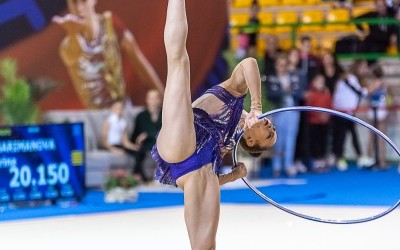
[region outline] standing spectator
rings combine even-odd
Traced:
[[[305,91],[309,90],[309,85],[312,78],[319,72],[320,68],[320,59],[316,56],[311,53],[311,37],[306,35],[306,36],[301,37],[300,52],[300,59],[301,57],[300,66],[301,74],[305,75],[304,76],[304,80],[305,84],[304,89]],[[300,112],[300,121],[298,135],[296,141],[296,150],[295,156],[296,162],[295,166],[299,169],[310,169],[312,168],[310,160],[309,131],[309,126],[305,112]],[[304,96],[300,100],[299,105],[304,105]]]
[[[329,91],[331,95],[333,94],[337,81],[339,80],[343,73],[343,69],[339,63],[338,63],[337,59],[332,53],[328,52],[324,52],[322,55],[321,60],[322,64],[321,65],[321,69],[320,71],[323,76],[325,79],[325,84]]]
[[[328,134],[330,123],[330,115],[326,113],[318,112],[307,112],[308,118],[308,122],[310,125],[310,131],[313,131],[310,134],[310,148],[311,156],[313,159],[313,171],[320,172],[325,170],[327,166],[326,158],[327,154]],[[325,79],[323,75],[317,74],[313,79],[311,83],[311,87],[306,96],[306,105],[310,106],[326,108],[331,108],[332,104],[332,97],[330,92],[325,83]]]
[[[300,67],[306,76],[306,80],[308,84],[310,83],[313,78],[320,70],[321,65],[320,58],[312,53],[312,48],[311,37],[306,35],[306,36],[301,37],[300,42],[300,54],[301,58]]]
[[[358,33],[359,37],[364,38],[361,44],[361,52],[366,53],[382,53],[386,52],[391,40],[395,39],[396,35],[396,26],[394,25],[383,23],[377,24],[368,24],[368,30],[365,30],[361,24],[357,25]],[[375,0],[375,7],[376,11],[369,12],[356,18],[357,19],[371,18],[379,20],[383,20],[392,17],[389,12],[385,0]],[[373,64],[377,60],[368,60],[369,65]]]
[[[252,57],[256,57],[257,47],[257,41],[259,30],[259,26],[260,22],[258,16],[259,10],[259,6],[257,0],[254,0],[251,7],[250,11],[249,28],[248,28],[246,33],[248,34],[249,38],[248,56]]]
[[[386,108],[386,103],[387,87],[383,79],[383,70],[379,65],[375,65],[372,71],[373,78],[370,85],[368,86],[368,90],[369,94],[368,97],[371,108],[368,113],[368,117],[370,124],[373,124],[377,128],[384,133],[386,132],[387,124],[387,120],[388,112]],[[373,147],[378,147],[375,150],[375,159],[375,167],[379,169],[383,169],[387,168],[386,157],[386,144],[383,140],[379,140],[381,143],[374,142],[375,134],[370,134],[370,140],[368,146],[368,155],[373,155],[372,151]]]
[[[128,154],[135,157],[137,151],[139,150],[142,143],[145,138],[145,135],[138,136],[136,139],[136,143],[132,143],[129,139],[127,129],[127,122],[123,116],[124,106],[124,100],[117,100],[110,106],[110,114],[107,118],[103,123],[101,142],[102,147],[114,153],[119,154]]]
[[[133,35],[118,18],[109,11],[100,14],[96,12],[95,7],[98,0],[67,0],[69,13],[63,17],[57,16],[53,17],[53,21],[62,27],[66,33],[66,37],[63,40],[60,46],[60,55],[64,63],[68,70],[69,74],[79,98],[85,108],[104,108],[108,107],[116,100],[126,98],[126,87],[122,71],[123,67],[121,57],[121,50],[125,51],[140,77],[143,81],[151,86],[156,88],[163,93],[163,86],[157,74],[140,49]]]
[[[345,73],[337,83],[333,96],[333,102],[332,107],[336,110],[353,115],[354,115],[359,105],[361,97],[367,95],[368,91],[364,88],[362,88],[359,80],[354,73],[361,75],[366,74],[367,67],[363,66],[366,62],[357,61],[353,66],[353,73]],[[336,160],[336,165],[339,170],[347,170],[348,165],[346,161],[343,157],[344,145],[345,139],[347,132],[351,132],[353,145],[356,152],[359,162],[362,161],[362,153],[356,129],[354,122],[335,116],[333,118],[333,150]]]
[[[344,71],[340,64],[338,62],[336,57],[330,52],[326,51],[322,53],[321,60],[321,69],[320,71],[323,76],[325,80],[325,84],[331,95],[332,96],[336,87],[337,82],[341,77],[343,75]],[[329,123],[329,128],[327,132],[328,136],[327,146],[327,150],[329,154],[327,165],[332,166],[335,164],[335,158],[332,153],[332,145],[333,137],[332,122]]]
[[[293,111],[276,114],[273,118],[278,136],[274,150],[274,155],[272,159],[273,177],[279,177],[283,168],[285,172],[288,177],[296,176],[297,172],[293,165],[295,145],[298,130],[299,116],[300,118],[299,112]],[[297,106],[302,90],[300,80],[300,76],[293,73],[289,73],[287,66],[287,54],[278,54],[276,61],[276,74],[270,75],[267,78],[266,85],[267,97],[277,108]]]
[[[264,74],[267,76],[275,73],[275,61],[278,54],[282,52],[282,51],[279,47],[278,38],[274,35],[269,35],[266,39],[266,50],[264,56]]]
[[[153,89],[147,92],[146,97],[146,109],[140,113],[138,115],[135,120],[133,132],[131,136],[131,141],[135,141],[142,136],[146,138],[136,156],[136,161],[135,174],[139,174],[141,178],[144,183],[151,183],[153,180],[154,173],[156,166],[155,162],[151,160],[150,152],[152,148],[156,141],[156,136],[161,128],[161,107],[162,99],[160,94],[157,90]],[[144,165],[145,162],[153,164]]]

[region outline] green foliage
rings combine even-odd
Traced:
[[[121,170],[115,170],[117,171],[112,171],[108,178],[107,179],[104,187],[106,191],[108,191],[118,187],[124,188],[126,189],[135,187],[139,185],[139,183],[137,179],[131,174],[125,171]]]
[[[31,97],[31,88],[27,80],[17,75],[17,62],[12,59],[5,59],[0,62],[0,71],[3,82],[1,89],[2,93],[2,97],[0,100],[0,109],[3,123],[7,125],[24,124],[29,124],[36,123],[38,118],[39,110],[38,106]]]

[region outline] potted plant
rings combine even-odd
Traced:
[[[38,78],[29,80],[23,77],[17,75],[17,62],[9,57],[0,61],[0,74],[2,82],[0,104],[0,111],[2,119],[2,123],[6,125],[25,124],[30,124],[37,123],[40,111],[37,103],[40,100],[52,90],[58,87],[59,83],[48,78]]]
[[[105,202],[111,203],[114,202],[122,203],[125,202],[133,202],[137,200],[138,196],[138,192],[137,188],[139,185],[139,181],[131,174],[127,171],[122,169],[117,169],[111,171],[106,181],[105,186]]]

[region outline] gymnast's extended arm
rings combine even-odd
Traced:
[[[242,178],[246,176],[247,174],[247,170],[244,164],[240,162],[238,162],[237,165],[230,173],[219,175],[219,184],[222,185],[226,184],[227,183],[232,182],[240,178]]]
[[[236,96],[241,96],[245,94],[249,91],[251,98],[251,107],[249,112],[245,120],[245,126],[243,129],[249,128],[257,122],[258,122],[258,115],[262,115],[261,92],[261,82],[259,70],[257,62],[254,58],[246,58],[239,63],[235,68],[230,78],[226,81],[220,84],[221,86],[228,90],[231,93]]]

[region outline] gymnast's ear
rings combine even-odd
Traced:
[[[253,147],[255,144],[255,140],[252,136],[245,133],[243,136],[243,138],[245,141],[248,147]]]

